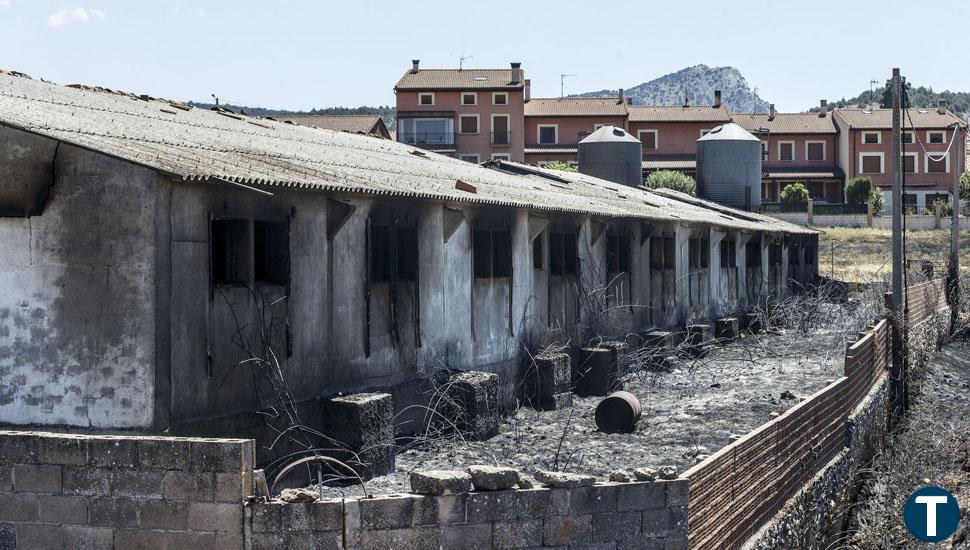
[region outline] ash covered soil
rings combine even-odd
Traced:
[[[474,464],[509,466],[530,474],[537,469],[593,474],[604,481],[612,470],[674,465],[680,473],[696,463],[698,455],[708,455],[771,419],[773,413],[783,412],[842,375],[845,346],[859,323],[840,316],[839,322],[822,323],[823,328],[800,334],[790,330],[780,334],[747,335],[736,341],[721,345],[704,359],[683,359],[672,373],[641,370],[625,377],[625,389],[640,398],[643,414],[633,433],[607,435],[596,430],[593,414],[602,397],[574,398],[572,408],[541,412],[525,406],[501,420],[500,434],[487,441],[473,442],[456,437],[413,442],[397,455],[395,472],[366,482],[369,494],[408,492],[410,470],[461,469]],[[359,486],[324,488],[329,497],[360,496]]]

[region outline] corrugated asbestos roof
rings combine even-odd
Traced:
[[[298,116],[274,116],[273,119],[283,122],[291,122],[298,125],[344,132],[367,134],[379,134],[379,126],[381,119],[379,115],[302,115]]]
[[[776,113],[771,119],[767,113],[735,113],[733,117],[734,122],[750,132],[754,133],[760,130],[767,130],[772,134],[836,134],[837,132],[831,113],[823,117],[816,113]]]
[[[612,98],[540,98],[532,99],[525,103],[524,111],[525,117],[550,116],[598,116],[627,117],[627,104],[614,97]]]
[[[422,90],[487,89],[523,89],[523,79],[515,84],[511,83],[513,69],[421,69],[417,71],[409,71],[404,74],[395,87],[396,90]]]
[[[836,109],[837,115],[853,129],[892,129],[892,109],[874,109],[870,110],[856,109],[841,109]],[[957,122],[963,127],[967,124],[947,110],[944,114],[939,114],[936,108],[921,109],[915,108],[908,108],[908,117],[905,111],[902,117],[903,127],[921,129],[943,129]]]
[[[726,107],[722,105],[721,107],[705,106],[632,106],[628,108],[630,116],[630,122],[715,122],[726,123],[732,120],[731,115]]]
[[[733,216],[698,207],[687,206],[643,190],[625,187],[580,174],[547,171],[530,167],[531,173],[521,175],[491,169],[387,140],[193,108],[165,101],[70,88],[0,73],[0,124],[45,136],[148,167],[188,180],[213,181],[222,180],[256,185],[366,194],[390,197],[399,196],[617,217],[702,223],[737,229],[804,233],[812,231],[780,221],[739,212]]]

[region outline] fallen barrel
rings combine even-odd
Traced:
[[[598,405],[595,412],[595,422],[598,429],[605,433],[627,433],[633,431],[641,415],[641,407],[638,398],[631,393],[624,391],[618,391],[603,399]]]

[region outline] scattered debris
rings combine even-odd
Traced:
[[[678,474],[677,467],[670,465],[665,465],[660,468],[658,472],[659,478],[663,480],[672,480],[677,478]]]
[[[280,500],[289,503],[308,503],[315,502],[319,496],[319,492],[304,488],[290,488],[286,489],[283,489],[280,496]]]
[[[656,469],[647,467],[633,469],[633,473],[637,481],[652,481],[656,480],[658,476],[658,472]]]
[[[540,482],[549,487],[554,488],[571,488],[587,486],[592,486],[595,481],[595,477],[591,475],[561,472],[554,472],[543,470],[537,470],[534,477]]]
[[[410,473],[411,492],[416,494],[435,495],[450,495],[468,493],[471,488],[472,477],[466,472],[451,470],[433,470],[429,471],[414,471]]]
[[[518,471],[512,468],[483,465],[473,465],[468,468],[472,483],[476,491],[490,491],[510,489],[519,482],[520,476]]]
[[[626,483],[631,482],[638,481],[634,473],[630,471],[626,470],[615,470],[609,473],[609,481],[614,482]]]

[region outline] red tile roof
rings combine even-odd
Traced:
[[[372,134],[390,138],[390,134],[379,115],[304,115],[300,116],[278,116],[272,118],[284,122],[291,122],[298,125],[337,131],[364,134]]]
[[[836,115],[852,129],[892,129],[892,109],[873,109],[869,110],[857,109],[836,109]],[[904,110],[903,117],[903,127],[921,129],[945,128],[956,122],[960,123],[962,127],[966,128],[966,123],[949,111],[939,114],[936,108],[928,108],[924,109],[910,108],[907,114]]]
[[[712,106],[629,106],[630,122],[718,122],[725,123],[731,121],[731,115],[724,105],[716,108]]]
[[[552,116],[571,117],[587,117],[598,116],[627,117],[627,105],[616,97],[608,98],[583,98],[536,98],[526,102],[524,110],[526,117]]]
[[[732,120],[750,133],[755,133],[761,130],[766,130],[772,134],[836,134],[837,132],[831,113],[823,117],[816,113],[776,113],[772,118],[766,113],[735,113]]]
[[[417,71],[409,71],[405,73],[395,86],[395,90],[454,90],[477,89],[521,89],[523,85],[524,74],[518,83],[512,85],[512,69],[421,69]]]

